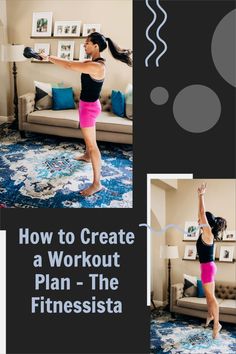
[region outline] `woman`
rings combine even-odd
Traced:
[[[201,272],[201,278],[206,298],[208,309],[208,313],[206,323],[207,327],[211,321],[214,320],[213,331],[212,337],[216,339],[222,327],[219,321],[219,306],[215,296],[215,276],[217,269],[215,264],[213,260],[214,245],[214,241],[218,239],[219,233],[226,229],[227,225],[226,220],[220,217],[215,217],[209,212],[205,212],[204,196],[206,189],[206,184],[203,184],[198,188],[199,206],[198,216],[199,220],[199,225],[201,225],[201,234],[200,234],[196,244],[199,257]]]
[[[89,196],[101,190],[102,186],[100,181],[101,163],[101,155],[96,142],[96,131],[95,126],[97,117],[101,111],[101,106],[99,98],[105,76],[105,59],[101,58],[100,53],[107,48],[107,43],[112,56],[116,59],[125,63],[130,66],[132,66],[132,61],[130,57],[132,51],[119,48],[110,38],[106,38],[101,34],[97,32],[92,32],[86,39],[84,46],[86,55],[90,56],[91,59],[84,62],[77,62],[69,61],[53,56],[48,56],[40,54],[44,59],[49,61],[64,68],[76,71],[82,73],[81,78],[81,92],[79,105],[80,127],[85,141],[86,149],[85,153],[81,156],[75,158],[81,160],[92,163],[93,173],[93,183],[87,188],[79,192],[84,196]]]

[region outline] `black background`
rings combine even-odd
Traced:
[[[145,220],[144,208],[138,212],[134,210],[96,209],[64,210],[60,209],[16,210],[3,210],[2,215],[3,226],[7,228],[7,353],[145,353],[149,340],[148,332],[149,328],[149,312],[146,306],[146,230],[138,227],[137,220]],[[45,254],[46,250],[56,248],[72,254],[80,253],[84,250],[92,254],[112,253],[116,251],[121,254],[121,268],[116,268],[112,271],[97,268],[92,270],[92,274],[101,272],[105,275],[119,277],[120,281],[119,291],[92,292],[88,287],[73,287],[71,291],[61,293],[50,291],[34,292],[34,273],[49,273],[55,276],[62,276],[71,275],[72,280],[78,281],[86,279],[86,274],[91,273],[91,269],[81,269],[71,268],[57,274],[45,266],[41,269],[34,269],[32,265],[33,254]],[[94,231],[118,231],[122,228],[127,231],[131,230],[137,235],[135,246],[85,246],[81,247],[69,246],[27,246],[18,245],[18,230],[20,228],[28,227],[33,231],[52,231],[56,234],[60,228],[78,234],[84,226]],[[123,301],[123,315],[99,314],[35,315],[31,315],[31,296],[42,296],[53,299],[78,300],[89,299],[96,294],[97,299],[111,298]]]
[[[144,65],[145,57],[151,50],[150,45],[145,36],[145,31],[152,18],[143,1],[135,0],[133,16],[134,24],[134,156],[134,209],[68,209],[43,209],[31,210],[9,209],[1,210],[1,229],[7,229],[7,353],[149,353],[149,310],[146,306],[146,230],[138,227],[139,223],[146,221],[146,173],[193,173],[194,177],[213,178],[235,178],[235,90],[220,77],[213,64],[210,51],[210,42],[215,28],[220,19],[235,6],[235,1],[163,1],[162,5],[168,13],[168,21],[161,31],[162,36],[168,44],[168,51],[160,60],[160,67],[156,68],[153,61],[147,69]],[[120,280],[120,287],[116,295],[108,291],[105,297],[122,298],[125,312],[121,315],[81,315],[51,316],[30,314],[30,299],[35,293],[33,289],[33,273],[32,260],[33,254],[45,252],[46,248],[24,247],[17,245],[19,227],[26,227],[36,231],[58,231],[61,227],[66,231],[73,231],[76,235],[84,226],[96,231],[117,231],[122,228],[127,231],[133,231],[136,235],[135,246],[120,247],[122,263],[119,276]],[[197,83],[212,87],[220,98],[222,105],[222,114],[220,120],[213,129],[201,134],[192,134],[181,129],[175,121],[172,112],[172,105],[175,96],[183,87]],[[152,89],[157,86],[167,87],[170,97],[166,105],[158,107],[151,103],[149,96]],[[86,287],[73,289],[69,297],[76,299],[79,291],[79,297],[90,298],[92,293]],[[90,249],[93,253],[114,252],[114,248],[106,245]],[[79,271],[71,270],[72,277],[76,277]],[[74,249],[75,253],[82,250]],[[56,296],[52,293],[50,297]]]
[[[149,67],[145,68],[145,58],[153,49],[152,44],[146,39],[145,32],[147,27],[153,19],[153,15],[146,7],[144,1],[134,1],[134,42],[135,56],[134,77],[135,121],[136,126],[135,135],[135,155],[138,160],[138,171],[161,173],[194,173],[194,177],[211,178],[229,178],[235,176],[235,154],[236,150],[235,139],[235,89],[231,86],[220,76],[215,67],[211,55],[211,40],[215,29],[220,20],[230,11],[235,8],[235,1],[159,1],[168,14],[167,21],[161,29],[160,34],[168,46],[167,52],[161,58],[159,67],[154,66],[156,55],[149,59]],[[213,128],[206,132],[198,134],[187,132],[178,125],[173,116],[172,108],[174,99],[181,89],[191,84],[201,84],[213,89],[221,101],[222,111],[219,121]],[[169,100],[164,106],[158,106],[152,103],[149,97],[151,90],[158,86],[165,87],[169,93]],[[150,35],[154,40],[157,26],[153,26],[150,30]],[[149,1],[153,8],[157,11],[156,1]],[[165,17],[159,12],[158,23]]]

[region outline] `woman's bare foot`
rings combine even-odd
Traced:
[[[77,156],[74,157],[74,159],[78,161],[91,162],[91,159],[88,154],[85,153],[85,154]]]
[[[94,194],[98,192],[102,189],[102,187],[101,183],[93,183],[91,186],[81,191],[80,192],[81,195],[85,196],[89,196]]]
[[[219,335],[220,330],[222,329],[222,326],[219,322],[216,326],[214,325],[213,329],[213,333],[212,335],[213,339],[217,339]]]
[[[207,316],[206,323],[205,324],[205,328],[209,326],[210,322],[215,318],[212,316]]]

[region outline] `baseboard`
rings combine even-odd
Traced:
[[[0,116],[0,122],[7,122],[12,123],[14,120],[14,116]]]

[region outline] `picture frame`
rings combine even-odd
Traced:
[[[56,37],[80,37],[81,29],[81,21],[55,21],[54,27],[54,31],[53,36]]]
[[[86,54],[85,51],[84,45],[82,44],[80,44],[79,60],[80,61],[91,60],[91,56]]]
[[[52,12],[35,12],[33,13],[32,26],[32,36],[35,37],[35,36],[42,37],[51,37],[52,33]]]
[[[221,246],[220,248],[220,252],[219,261],[228,262],[233,262],[234,250],[234,246]]]
[[[49,55],[50,53],[50,44],[48,43],[35,43],[34,46],[35,53],[36,52],[40,54],[41,53],[46,53],[44,54]],[[32,60],[35,61],[39,61],[41,60],[35,59]]]
[[[100,34],[101,28],[101,24],[84,24],[83,27],[83,31],[82,36],[86,37],[87,36],[93,32],[99,32]]]
[[[62,59],[71,60],[73,60],[74,56],[74,41],[58,41],[58,51],[57,56]]]
[[[223,236],[222,240],[224,241],[231,242],[236,241],[236,233],[235,229],[234,231],[229,230],[231,231],[226,230],[223,234]]]
[[[196,245],[187,245],[185,246],[184,255],[184,259],[189,260],[196,260],[197,251],[196,246]]]
[[[194,221],[186,221],[185,224],[184,230],[189,233],[193,233],[190,235],[188,235],[184,233],[184,240],[191,241],[196,241],[198,239],[200,232],[200,231],[199,227],[198,222]]]

